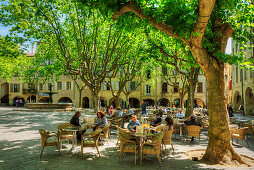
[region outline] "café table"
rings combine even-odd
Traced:
[[[185,125],[185,123],[178,123],[178,124],[180,127],[180,137],[183,137],[183,129]]]
[[[67,127],[62,129],[65,131],[68,131],[73,133],[72,146],[66,153],[70,152],[68,151],[73,151],[75,146],[74,144],[75,142],[76,131],[77,133],[79,131],[83,128],[79,127]]]
[[[249,122],[249,120],[241,119],[243,120],[238,120],[238,124],[239,128],[242,128],[243,127],[243,123]]]
[[[139,139],[139,153],[140,153],[137,157],[137,159],[141,156],[141,151],[142,143],[144,139],[152,136],[154,134],[149,133],[145,134],[133,132],[130,133],[130,134],[135,137]]]

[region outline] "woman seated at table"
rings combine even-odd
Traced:
[[[137,116],[133,116],[132,120],[130,121],[127,127],[129,130],[129,131],[136,132],[136,126],[140,126],[140,124],[136,117]]]
[[[173,121],[170,117],[166,117],[165,121],[166,125],[159,125],[155,127],[155,128],[150,130],[151,133],[159,132],[163,130],[163,131],[172,130],[173,130]]]
[[[152,123],[149,125],[154,127],[158,125],[162,122],[162,117],[161,119],[160,114],[158,114],[157,112],[156,117],[153,121],[152,119]]]
[[[101,112],[101,111],[97,113],[97,120],[95,121],[96,125],[93,129],[94,130],[96,130],[98,127],[102,129],[103,128],[107,125],[108,125],[108,122],[106,117],[105,116],[104,112]]]

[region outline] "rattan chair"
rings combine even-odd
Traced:
[[[252,138],[254,135],[254,131],[252,130],[252,126],[254,125],[251,124],[243,123],[243,127],[248,127],[247,134],[250,134]]]
[[[106,125],[103,129],[102,127],[102,132],[104,133],[100,133],[100,136],[98,137],[102,138],[106,139],[106,140],[109,146],[108,138],[109,134],[109,126],[111,125]]]
[[[148,141],[143,143],[141,149],[141,156],[140,165],[142,165],[143,154],[148,154],[157,155],[157,156],[160,166],[162,165],[161,160],[161,156],[160,158],[161,152],[161,148],[162,140],[164,136],[164,132],[162,132],[157,135],[156,135]]]
[[[246,134],[249,128],[250,127],[243,127],[245,128],[238,129],[234,129],[231,135],[232,142],[233,144],[233,138],[235,138],[238,144],[238,139],[241,139],[241,143],[243,147],[244,146],[243,144],[243,140],[244,138],[246,142],[248,147],[249,147],[248,140],[247,142]]]
[[[117,129],[117,125],[118,127],[122,127],[123,119],[124,118],[118,118],[116,119],[111,121],[110,132],[111,135],[111,129]]]
[[[138,144],[133,136],[130,135],[130,133],[121,128],[117,126],[118,134],[118,139],[120,142],[120,151],[118,159],[118,163],[120,161],[121,157],[122,157],[124,152],[134,152],[135,154],[135,166],[136,164],[136,160],[138,149]]]
[[[198,137],[199,139],[199,144],[200,142],[200,131],[202,127],[194,125],[190,125],[186,127],[187,129],[187,139],[190,143],[190,137]]]
[[[41,136],[41,147],[40,156],[41,158],[44,148],[44,147],[49,146],[57,146],[58,148],[59,156],[60,154],[60,148],[59,143],[58,136],[56,132],[51,132],[46,130],[40,129],[39,132]]]
[[[64,124],[60,124],[55,128],[58,130],[59,140],[60,150],[62,147],[62,140],[67,140],[68,145],[69,144],[69,140],[72,139],[73,139],[73,132],[62,130],[65,128],[71,127],[75,127],[75,126],[69,123],[62,123]],[[76,144],[76,135],[74,136],[75,140],[75,146]]]
[[[81,158],[83,158],[83,148],[86,147],[96,147],[99,157],[100,157],[100,153],[98,147],[99,146],[98,143],[100,134],[102,130],[103,129],[99,129],[95,131],[88,134],[83,134],[81,144]]]
[[[163,132],[165,132],[165,133],[162,140],[162,143],[165,147],[165,153],[166,151],[166,145],[167,145],[171,144],[173,152],[174,150],[174,149],[173,145],[171,141],[171,138],[173,130],[168,130]]]

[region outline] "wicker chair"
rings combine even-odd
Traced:
[[[160,158],[161,152],[161,148],[162,140],[164,136],[164,132],[162,132],[158,135],[156,135],[151,139],[150,139],[151,141],[144,142],[142,145],[141,150],[141,156],[140,165],[142,165],[143,154],[148,154],[157,155],[157,156],[160,166],[162,165],[161,160],[161,156]]]
[[[117,129],[117,126],[121,127],[123,122],[123,118],[118,118],[116,119],[111,121],[110,132],[111,135],[111,129]]]
[[[173,145],[171,141],[171,138],[173,130],[167,130],[167,132],[166,130],[162,140],[162,143],[165,147],[165,153],[166,151],[166,145],[172,144],[171,145],[174,152],[174,148]]]
[[[134,152],[135,154],[135,166],[136,164],[136,158],[138,149],[138,145],[135,139],[136,138],[132,138],[134,137],[130,135],[130,133],[121,128],[117,126],[118,134],[118,139],[120,142],[120,153],[118,159],[118,163],[119,161],[123,155],[124,152]]]
[[[200,142],[200,131],[202,127],[194,125],[190,125],[186,127],[187,129],[187,140],[190,142],[189,138],[192,137],[198,137],[199,139],[199,144]]]
[[[100,133],[99,137],[102,138],[106,139],[106,140],[109,146],[108,138],[109,134],[109,129],[110,125],[106,125],[103,129],[102,127],[102,132],[104,133]]]
[[[95,131],[88,134],[83,134],[81,144],[81,158],[83,158],[83,148],[86,147],[96,147],[99,157],[100,157],[100,153],[98,147],[98,143],[100,134],[102,130],[103,129],[99,129]]]
[[[173,132],[175,135],[175,140],[176,138],[176,134],[179,133],[180,135],[180,125],[178,124],[178,120],[176,119],[174,119],[173,126],[174,127]]]
[[[234,129],[231,135],[232,142],[233,144],[233,138],[235,138],[238,144],[238,139],[241,139],[241,143],[243,147],[244,146],[243,144],[243,140],[244,138],[246,142],[248,147],[249,147],[248,140],[247,142],[246,134],[249,128],[250,127],[243,127],[245,128],[238,129]]]
[[[57,146],[58,148],[59,156],[60,154],[60,148],[59,143],[58,136],[56,132],[51,132],[46,130],[40,129],[39,132],[41,136],[41,147],[40,156],[41,158],[44,148],[44,147],[49,146]]]
[[[252,130],[252,126],[254,125],[251,124],[243,123],[243,127],[248,127],[247,134],[250,134],[252,138],[254,135],[254,131]]]
[[[71,127],[75,127],[75,126],[69,123],[62,123],[64,124],[59,124],[56,128],[58,132],[59,137],[59,141],[60,149],[62,148],[62,140],[67,140],[68,145],[69,144],[69,140],[72,139],[73,139],[73,132],[62,130],[65,128]],[[74,136],[75,140],[75,146],[76,144],[76,135]]]

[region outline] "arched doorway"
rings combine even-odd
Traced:
[[[49,103],[49,97],[42,97],[39,101],[39,103]]]
[[[26,101],[29,103],[37,103],[36,102],[36,96],[34,95],[32,95],[28,97]],[[30,101],[31,99],[31,102]]]
[[[12,102],[12,105],[15,106],[21,107],[24,106],[25,102],[25,99],[22,97],[18,96],[14,98]]]
[[[58,103],[73,103],[71,99],[68,97],[63,97],[59,99]]]
[[[115,109],[116,107],[116,99],[115,98],[111,98],[110,101],[110,107],[112,105]],[[124,106],[124,101],[121,99],[119,99],[119,106],[122,107]]]
[[[1,103],[5,103],[3,104],[8,105],[9,101],[9,83],[5,82],[6,83],[1,84],[1,90],[0,94],[2,94],[1,99]]]
[[[205,106],[203,101],[201,99],[197,98],[195,99],[194,100],[194,108],[200,108],[198,107],[204,108],[204,106]]]
[[[236,111],[240,109],[240,105],[242,104],[242,99],[240,94],[239,91],[236,91],[234,95],[233,102],[234,107],[234,111]]]
[[[1,103],[3,103],[8,104],[9,102],[9,94],[4,95],[1,99]]]
[[[245,111],[246,115],[254,115],[254,98],[252,89],[249,87],[246,89],[245,96]]]
[[[140,101],[136,98],[129,98],[129,105],[133,108],[140,108]]]
[[[82,102],[82,107],[85,108],[89,108],[89,98],[87,97],[83,97]]]
[[[158,105],[160,106],[164,106],[165,107],[169,106],[169,100],[165,98],[161,98],[163,99],[160,99]]]
[[[153,99],[144,99],[144,102],[147,103],[148,106],[154,106],[155,103]]]
[[[107,100],[105,98],[101,97],[100,98],[100,103],[101,107],[107,107]]]
[[[181,99],[177,98],[175,99],[174,99],[172,103],[172,107],[177,107],[177,109],[180,105],[180,100]]]

